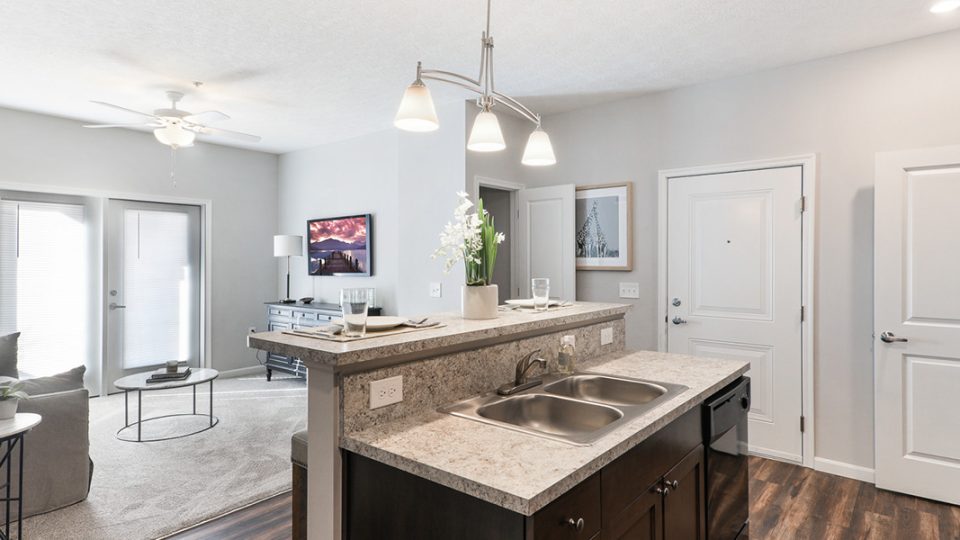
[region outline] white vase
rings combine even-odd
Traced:
[[[15,398],[9,398],[11,399],[0,400],[0,420],[13,418],[17,411],[19,399]]]
[[[497,318],[498,314],[498,285],[478,286],[471,286],[463,285],[461,288],[462,312],[463,319],[473,319],[480,320]]]

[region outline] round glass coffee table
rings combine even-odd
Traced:
[[[130,442],[154,442],[181,438],[197,434],[211,429],[218,424],[219,419],[213,415],[213,380],[219,376],[219,372],[214,369],[191,369],[191,374],[185,380],[152,383],[147,382],[153,372],[147,372],[130,375],[114,381],[114,386],[124,391],[125,415],[125,426],[117,431],[116,436],[119,440]],[[193,412],[163,415],[144,419],[142,415],[142,392],[147,391],[180,388],[192,387],[193,393]],[[197,416],[209,418],[208,425],[188,433],[167,437],[142,439],[142,424],[146,422],[160,419],[184,416]],[[209,403],[209,413],[197,413],[197,385],[210,382]],[[130,391],[137,391],[137,421],[131,423],[129,417],[129,395]],[[125,437],[124,433],[136,426],[136,438]]]

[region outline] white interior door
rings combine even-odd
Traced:
[[[877,154],[875,201],[875,424],[876,450],[875,480],[878,487],[960,505],[960,370],[960,213],[956,207],[960,200],[960,146],[922,150]]]
[[[105,301],[107,318],[107,376],[111,383],[124,375],[155,368],[170,360],[176,360],[194,367],[200,367],[200,209],[196,206],[110,200],[108,204],[107,227],[107,292]]]
[[[550,297],[572,301],[576,298],[575,221],[575,185],[569,184],[541,188],[523,189],[518,192],[519,214],[516,238],[519,244],[517,267],[519,276],[521,296],[528,299],[531,295],[531,278],[550,278]]]
[[[675,353],[746,360],[751,362],[752,404],[749,416],[749,440],[751,452],[802,463],[802,328],[801,324],[802,260],[802,166],[670,178],[667,187],[667,351]]]

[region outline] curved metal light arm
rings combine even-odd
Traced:
[[[442,70],[424,69],[420,71],[422,79],[437,81],[454,85],[468,90],[477,94],[482,97],[484,94],[483,89],[478,81],[456,73]],[[507,107],[516,112],[529,121],[540,126],[540,116],[533,112],[514,98],[495,91],[492,95],[493,100]]]

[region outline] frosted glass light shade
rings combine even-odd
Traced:
[[[303,237],[298,235],[274,235],[274,257],[293,256],[302,256],[302,249]]]
[[[177,148],[182,147],[188,147],[192,146],[197,134],[192,131],[185,129],[180,124],[170,124],[162,128],[155,129],[153,133],[158,141],[166,145]]]
[[[432,98],[429,90],[419,79],[409,86],[405,91],[394,122],[395,127],[406,131],[421,132],[433,131],[439,128],[439,123]]]
[[[468,141],[467,148],[472,151],[483,152],[490,152],[503,150],[506,147],[501,129],[496,115],[488,110],[482,110],[476,117]]]
[[[545,166],[554,165],[556,161],[555,155],[550,140],[549,135],[538,126],[530,135],[527,142],[521,162],[523,165],[532,166]]]
[[[960,0],[940,0],[932,5],[930,8],[930,13],[940,14],[947,13],[956,10],[960,7]]]

